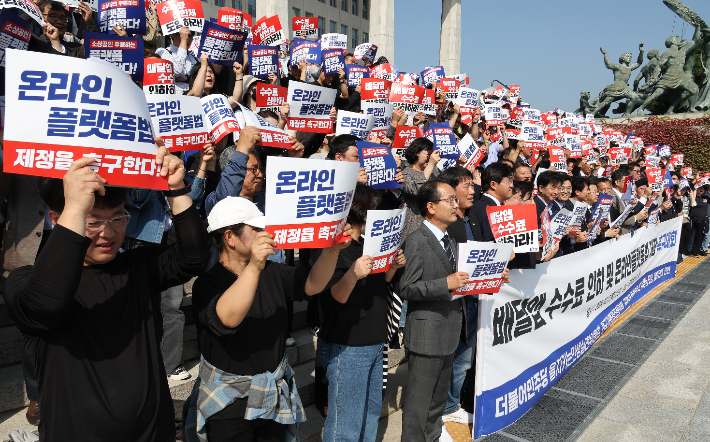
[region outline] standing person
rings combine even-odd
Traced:
[[[416,138],[404,152],[404,156],[408,163],[402,172],[405,180],[402,189],[402,197],[408,208],[406,214],[405,221],[405,225],[402,232],[402,238],[404,239],[421,225],[423,218],[420,214],[417,204],[417,195],[420,188],[431,177],[436,165],[440,160],[439,152],[433,150],[433,142],[425,138]]]
[[[437,441],[442,434],[442,421],[453,364],[454,356],[461,335],[466,335],[465,304],[462,298],[451,300],[452,292],[468,283],[469,274],[456,271],[456,257],[458,247],[445,231],[455,221],[458,207],[458,199],[452,187],[444,182],[432,179],[420,188],[418,202],[424,221],[418,229],[407,237],[402,246],[407,263],[400,281],[401,297],[409,301],[403,344],[409,349],[409,378],[404,392],[403,407],[402,440],[413,442]]]
[[[6,280],[4,294],[8,309],[19,330],[27,336],[26,344],[39,378],[40,437],[43,442],[88,440],[149,442],[174,440],[174,411],[160,351],[160,300],[158,294],[169,287],[184,283],[203,270],[209,257],[207,240],[198,214],[183,184],[184,164],[161,144],[156,159],[170,190],[166,192],[173,210],[177,241],[173,246],[135,249],[118,254],[129,218],[124,208],[125,188],[104,187],[105,180],[90,168],[93,158],[83,158],[73,162],[61,183],[57,180],[49,181],[43,192],[54,228],[35,265],[16,269]]]
[[[514,170],[506,164],[500,163],[494,163],[484,169],[481,180],[482,192],[481,199],[474,203],[469,213],[474,215],[480,223],[482,235],[482,240],[488,242],[494,241],[494,236],[490,226],[486,209],[489,206],[499,206],[509,199],[513,196],[513,180]]]
[[[688,253],[694,257],[699,257],[702,243],[705,234],[707,230],[708,210],[708,204],[707,195],[705,195],[705,189],[702,185],[689,192],[690,202],[689,217],[690,221],[687,225],[687,233],[681,242],[681,252],[685,254]],[[687,259],[688,255],[682,257]],[[691,247],[691,238],[692,240],[692,250]]]
[[[43,17],[46,23],[42,28],[43,34],[39,35],[31,34],[28,46],[28,51],[41,52],[58,55],[64,55],[77,58],[84,58],[84,48],[82,44],[74,41],[66,41],[64,37],[67,29],[67,13],[62,3],[52,0],[47,0],[40,8]],[[27,20],[34,23],[33,19]]]
[[[274,441],[297,440],[297,423],[306,420],[285,352],[287,335],[287,299],[300,300],[323,291],[333,273],[340,251],[349,245],[351,240],[326,248],[312,267],[293,267],[266,260],[276,245],[271,234],[264,231],[266,219],[253,202],[241,197],[226,197],[215,205],[208,217],[209,230],[213,242],[220,251],[219,263],[198,278],[193,287],[193,308],[196,316],[199,347],[202,358],[199,377],[184,413],[184,439],[215,442],[228,441]],[[343,234],[347,237],[353,232],[347,224]]]
[[[624,185],[625,177],[630,176],[631,172],[627,169],[616,169],[611,175],[612,195],[613,199],[610,209],[610,218],[612,222],[618,218],[622,214],[625,209],[626,205],[622,199],[624,192]],[[621,235],[628,234],[637,221],[641,221],[646,219],[648,215],[648,211],[641,211],[640,213],[629,216],[621,223]],[[630,204],[636,205],[636,198],[629,203]]]
[[[195,33],[185,26],[177,32],[170,35],[171,43],[167,48],[158,48],[155,52],[160,58],[171,61],[173,65],[175,81],[176,94],[186,94],[190,89],[188,82],[192,68],[198,61],[189,50],[191,44]]]

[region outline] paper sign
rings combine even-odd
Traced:
[[[536,252],[539,250],[538,225],[536,207],[532,205],[526,204],[527,205],[503,206],[488,206],[486,209],[491,227],[496,243],[505,243],[513,246],[513,252],[520,253]]]
[[[497,126],[502,125],[505,121],[503,117],[503,113],[500,104],[490,104],[486,105],[485,110],[484,116],[487,126]]]
[[[551,165],[557,172],[562,172],[567,173],[567,167],[565,155],[565,151],[562,147],[550,146],[549,149],[549,153]]]
[[[9,173],[62,178],[73,161],[85,156],[93,156],[96,161],[91,166],[111,185],[160,189],[167,189],[167,181],[160,176],[159,167],[155,164],[156,146],[149,112],[143,93],[124,72],[103,61],[63,57],[59,64],[55,55],[7,49],[6,84],[7,91],[19,91],[6,95],[4,146],[4,171]]]
[[[449,78],[441,78],[437,84],[437,88],[444,92],[446,96],[446,100],[451,101],[455,100],[458,96],[458,92],[460,87],[460,84],[458,80]]]
[[[308,132],[327,133],[332,133],[333,123],[329,116],[332,107],[336,97],[337,90],[295,81],[290,81],[288,88],[288,97],[287,101],[290,105],[290,109],[288,121],[289,129]]]
[[[167,36],[171,34],[178,33],[182,27],[188,27],[191,31],[204,33],[203,28],[205,24],[202,3],[197,0],[167,0],[156,6],[156,8],[163,35]]]
[[[538,150],[543,150],[546,145],[545,139],[542,127],[535,124],[527,123],[523,123],[520,136],[520,140],[524,141],[526,148]]]
[[[374,67],[370,69],[370,74],[372,78],[377,78],[392,81],[398,76],[395,74],[393,66],[388,63],[384,63],[386,64],[381,64]]]
[[[291,50],[290,63],[291,66],[297,66],[302,61],[309,64],[321,64],[322,55],[319,43],[307,41],[304,41],[299,44],[294,45]]]
[[[609,219],[610,208],[613,201],[613,197],[604,193],[600,193],[598,200],[592,212],[592,217],[590,221],[593,225],[588,229],[589,235],[587,243],[590,247],[597,237],[597,231],[600,224]]]
[[[325,75],[334,74],[338,74],[338,69],[345,69],[344,57],[342,53],[339,49],[330,49],[322,51],[323,67],[323,72]]]
[[[272,234],[279,249],[325,248],[349,239],[342,235],[350,208],[357,181],[359,164],[351,162],[294,158],[271,156],[269,160],[266,179],[266,231]]]
[[[220,94],[213,94],[201,98],[201,102],[205,119],[205,123],[211,140],[215,145],[227,134],[240,131],[240,127],[227,97]]]
[[[361,104],[363,115],[372,116],[373,118],[373,124],[370,132],[369,139],[378,138],[380,139],[387,136],[391,125],[392,116],[394,108],[394,104],[388,104],[390,103],[382,104],[378,103],[362,102]]]
[[[665,169],[646,169],[645,172],[647,179],[653,192],[661,193],[663,189],[663,182],[665,175]]]
[[[548,145],[561,146],[565,145],[564,133],[562,128],[547,128],[547,139]]]
[[[481,96],[480,91],[473,89],[463,87],[459,87],[458,96],[453,103],[459,105],[461,114],[469,114],[471,115],[475,114],[480,110],[478,106],[479,101]]]
[[[405,151],[415,139],[423,137],[423,133],[422,129],[415,127],[398,125],[396,129],[395,136],[392,147],[392,154],[403,156]]]
[[[375,59],[376,54],[377,50],[377,46],[371,43],[364,43],[355,47],[353,58],[357,60],[363,60],[367,64],[372,63]]]
[[[457,271],[469,273],[469,281],[462,287],[453,291],[453,296],[462,295],[475,295],[487,293],[498,293],[502,284],[503,274],[506,268],[513,249],[513,244],[498,244],[483,242],[469,241],[459,244],[457,267]]]
[[[119,23],[130,34],[144,35],[146,31],[145,5],[144,0],[105,0],[100,1],[99,12],[99,31],[102,33],[114,33],[112,29],[114,27],[120,28]]]
[[[269,72],[270,73],[278,74],[278,70],[279,66],[278,61],[278,49],[272,46],[256,45],[251,44],[248,49],[249,53],[249,72],[252,76],[261,78],[268,77]]]
[[[421,76],[422,84],[425,88],[430,88],[432,84],[436,84],[440,79],[445,77],[445,72],[443,66],[437,66],[428,68],[421,72]]]
[[[406,208],[394,210],[367,210],[366,227],[364,234],[363,254],[373,258],[372,268],[370,274],[379,273],[388,271],[391,267],[397,252],[401,245],[402,240],[401,236],[404,225],[404,221],[406,213]]]
[[[444,158],[456,160],[461,156],[456,137],[448,122],[443,123],[432,123],[424,135],[434,143],[434,151],[438,150],[441,158]]]
[[[225,27],[229,29],[238,31],[245,32],[245,27],[250,28],[250,23],[246,22],[246,14],[242,11],[235,9],[224,9],[224,8],[218,11],[218,16],[216,24]]]
[[[510,85],[510,91],[509,98],[511,102],[517,103],[517,102],[520,97],[520,86],[518,85]]]
[[[364,141],[356,141],[359,153],[360,167],[364,167],[368,176],[368,185],[376,189],[385,189],[400,188],[403,186],[395,181],[398,170],[396,162],[387,146]]]
[[[274,125],[259,115],[240,104],[239,105],[240,109],[244,117],[246,126],[253,126],[258,128],[260,132],[261,140],[255,144],[258,145],[279,148],[292,150],[293,148],[290,141],[290,137],[286,131]]]
[[[464,167],[467,169],[472,170],[480,164],[485,155],[478,145],[468,133],[459,141],[458,146],[459,151],[466,157],[467,161]]]
[[[401,107],[408,113],[417,113],[424,97],[425,89],[419,86],[412,86],[402,85],[394,83],[391,87],[389,95],[389,102],[394,103],[396,108]]]
[[[621,164],[627,164],[629,159],[631,156],[631,149],[622,147],[615,147],[609,149],[608,153],[610,160],[610,164],[614,165]]]
[[[571,215],[571,211],[563,207],[550,221],[549,229],[546,233],[546,241],[544,245],[542,254],[543,258],[547,256],[550,250],[552,250],[559,243],[572,219]],[[549,213],[546,209],[543,213]]]
[[[645,147],[645,151],[647,156],[650,155],[656,156],[658,152],[658,144],[654,144],[646,146]]]
[[[262,82],[256,82],[256,105],[257,111],[266,110],[270,110],[280,114],[280,107],[286,102],[286,98],[288,93],[288,88],[269,84]]]
[[[693,170],[692,167],[686,167],[682,169],[682,177],[687,178],[692,178],[693,174]]]
[[[170,95],[148,94],[146,99],[156,136],[162,138],[167,149],[173,152],[202,149],[208,141],[207,127],[204,122],[204,115],[199,97],[180,95]]]
[[[133,38],[89,32],[84,32],[85,48],[85,58],[94,58],[103,60],[115,65],[120,69],[129,74],[134,81],[142,81],[144,70],[143,64],[144,60],[143,40],[140,38]]]
[[[579,201],[569,200],[574,202],[574,207],[571,215],[572,219],[569,225],[571,234],[577,235],[581,232],[581,227],[586,221],[586,213],[590,206],[590,205],[583,201]]]
[[[168,60],[158,59],[144,59],[143,89],[145,94],[164,94],[175,95],[174,68],[172,62]]]
[[[661,145],[658,151],[658,156],[662,157],[669,157],[672,155],[670,146],[668,145]]]
[[[10,10],[4,9],[0,12],[0,81],[4,81],[5,55],[5,49],[9,48],[21,50],[27,50],[29,41],[31,34],[31,28],[29,23],[21,18]]]
[[[652,169],[658,168],[659,164],[660,164],[661,158],[656,156],[646,156],[645,161],[646,167]]]
[[[347,48],[347,36],[343,34],[331,33],[322,35],[320,40],[321,44],[321,50],[324,51],[328,49],[336,49],[341,50],[344,56]]]
[[[17,8],[24,12],[34,20],[41,25],[44,26],[45,24],[42,13],[37,5],[31,0],[5,0],[0,3],[0,8]]]
[[[673,154],[671,160],[673,164],[674,167],[681,166],[683,165],[684,159],[684,154]]]
[[[271,46],[278,46],[286,42],[286,37],[279,19],[278,14],[270,17],[263,17],[257,21],[251,29],[252,35],[251,44]]]
[[[369,72],[369,68],[359,65],[347,64],[345,69],[347,77],[347,83],[348,87],[354,88],[361,84],[361,80],[364,78],[369,78],[370,74]]]
[[[318,37],[318,17],[293,17],[292,20],[293,38],[302,38],[304,39]]]
[[[614,229],[615,228],[619,228],[623,223],[629,216],[632,211],[634,210],[634,206],[630,205],[627,205],[619,216],[614,220],[610,223],[610,228]]]
[[[370,115],[366,115],[342,110],[338,110],[337,115],[337,120],[336,135],[349,134],[357,137],[362,140],[366,140],[368,137],[374,123],[374,117]]]
[[[232,66],[235,61],[239,63],[242,59],[242,53],[246,40],[247,34],[236,30],[232,30],[214,23],[205,23],[199,46],[198,55],[204,54],[208,54],[210,62],[227,66]]]

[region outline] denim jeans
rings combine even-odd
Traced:
[[[183,285],[179,285],[167,289],[161,293],[161,311],[163,319],[163,335],[161,343],[161,351],[166,371],[169,375],[176,368],[183,363],[183,331],[185,324],[185,318],[184,314],[180,309],[183,298]]]
[[[701,251],[705,252],[707,251],[709,246],[710,246],[710,231],[709,231],[705,234],[701,247]]]
[[[468,370],[472,367],[476,345],[476,340],[478,316],[478,298],[471,296],[467,297],[467,314],[466,312],[468,345],[467,347],[463,342],[459,342],[458,346],[454,354],[454,359],[451,378],[450,379],[448,397],[444,414],[449,414],[457,411],[459,407],[461,390]]]
[[[399,324],[399,328],[404,328],[406,323],[406,318],[408,307],[408,302],[407,300],[403,300],[402,304],[401,313]]]
[[[324,344],[322,361],[329,382],[328,395],[328,413],[324,427],[323,442],[341,441],[360,442],[375,441],[382,404],[383,364],[383,344],[367,346],[349,346],[328,343]]]

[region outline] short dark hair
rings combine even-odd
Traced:
[[[648,186],[649,184],[649,183],[646,177],[641,177],[635,181],[635,185],[637,188],[643,186]]]
[[[585,188],[589,186],[588,181],[581,177],[574,177],[571,179],[572,189],[572,196],[575,197],[577,192],[582,192]]]
[[[257,114],[263,118],[273,118],[277,120],[278,121],[279,120],[279,116],[272,110],[268,109],[260,110]]]
[[[595,176],[591,176],[586,178],[588,185],[596,185],[599,183],[600,179],[599,177]]]
[[[459,166],[454,166],[447,169],[436,178],[445,182],[455,189],[465,178],[473,179],[472,173],[467,169],[463,167]]]
[[[422,137],[414,139],[410,145],[406,148],[404,152],[404,156],[407,161],[410,165],[416,163],[418,155],[424,150],[433,149],[433,142],[427,138]]]
[[[368,210],[375,210],[381,202],[382,196],[380,192],[365,184],[357,183],[350,210],[347,217],[347,222],[353,225],[365,225]]]
[[[65,13],[66,16],[66,12],[65,7],[61,2],[53,0],[49,0],[44,3],[41,8],[41,11],[43,14],[50,10],[58,9]]]
[[[328,154],[328,158],[335,161],[335,155],[339,153],[343,158],[351,146],[356,146],[356,142],[361,140],[359,138],[353,135],[347,134],[343,134],[335,137],[330,144],[330,149]]]
[[[520,168],[524,167],[530,169],[531,169],[531,166],[522,161],[517,161],[515,165],[515,170],[517,171],[518,168]]]
[[[562,184],[567,181],[571,181],[571,177],[567,173],[559,172],[560,182],[560,184]]]
[[[533,183],[529,181],[514,181],[514,194],[519,190],[521,193],[521,199],[525,199],[526,195],[532,195],[533,191]]]
[[[420,215],[425,216],[427,212],[427,204],[430,202],[436,202],[440,200],[439,187],[442,185],[449,185],[446,182],[438,179],[426,181],[420,188],[417,194],[417,201],[420,211]]]
[[[62,179],[52,178],[43,178],[40,183],[40,196],[49,209],[59,213],[63,212],[65,204],[64,188]],[[95,192],[95,199],[94,208],[103,209],[109,209],[118,207],[125,203],[128,189],[120,187],[105,186],[105,195],[101,195]]]
[[[566,161],[566,162],[569,166],[570,163],[574,163],[576,166],[577,159],[573,158],[568,158]]]
[[[189,79],[189,86],[192,87],[200,69],[201,63],[197,62],[192,68],[190,72]],[[213,87],[210,92],[213,94],[219,93],[218,84],[216,80],[213,84]],[[213,64],[208,62],[208,66],[212,71],[214,75],[215,68]]]
[[[245,225],[247,225],[243,223],[230,226],[221,228],[210,233],[210,239],[212,243],[219,252],[223,251],[225,247],[224,238],[224,234],[230,229],[235,235],[239,237],[242,233]]]
[[[612,186],[613,186],[615,182],[621,180],[626,177],[631,175],[631,173],[628,169],[624,169],[620,168],[612,172],[611,177],[611,182]]]
[[[598,177],[596,181],[597,186],[602,183],[607,183],[611,184],[610,180],[606,177]]]
[[[544,172],[538,174],[537,179],[537,187],[539,188],[546,187],[551,184],[556,185],[561,185],[562,182],[559,174],[555,172]]]
[[[493,163],[484,169],[481,179],[482,192],[487,192],[490,188],[490,182],[500,183],[504,179],[509,177],[514,174],[514,169],[510,166],[502,162],[500,163]]]

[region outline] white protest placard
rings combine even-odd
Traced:
[[[24,12],[34,20],[41,25],[44,26],[45,24],[42,13],[37,5],[31,0],[5,0],[0,2],[0,8],[17,8]],[[95,11],[98,9],[94,9]]]
[[[4,172],[60,178],[65,174],[72,162],[84,156],[94,157],[96,161],[90,166],[112,185],[167,189],[167,181],[160,176],[159,168],[155,163],[157,148],[153,140],[154,135],[149,111],[143,93],[124,72],[113,65],[99,60],[64,57],[59,64],[55,55],[7,49],[5,74],[7,91],[19,91],[6,96],[4,144]]]
[[[478,106],[479,101],[481,96],[480,91],[473,89],[465,87],[461,87],[459,90],[458,97],[454,100],[454,104],[459,105],[461,114],[473,114],[480,110]]]
[[[208,141],[207,127],[204,122],[204,115],[199,97],[181,95],[153,94],[146,94],[146,99],[156,136],[162,138],[167,149],[171,151],[201,150]]]
[[[351,162],[279,157],[269,157],[266,180],[266,231],[272,234],[279,249],[325,248],[346,240],[342,234],[351,205],[359,171],[359,164]]]
[[[344,56],[347,49],[347,36],[343,34],[333,33],[329,33],[327,34],[323,34],[320,39],[322,51],[329,49],[339,49],[343,51]]]
[[[464,167],[467,169],[472,170],[480,164],[485,155],[478,145],[476,141],[475,142],[468,132],[458,143],[458,150],[466,157],[467,161]]]
[[[334,89],[293,81],[288,85],[288,96],[287,101],[290,106],[288,122],[289,129],[309,132],[328,133],[332,133],[333,125],[333,121],[329,118],[330,111],[335,101],[337,91]]]
[[[388,135],[391,124],[392,117],[395,105],[391,103],[382,103],[362,102],[361,107],[364,115],[373,116],[373,124],[371,129],[369,138],[382,138]]]
[[[377,50],[377,46],[371,43],[364,43],[355,47],[353,58],[357,60],[362,60],[366,63],[373,63]]]
[[[181,28],[187,26],[191,31],[198,32],[202,32],[204,25],[204,15],[202,7],[202,2],[197,0],[166,0],[155,7],[157,12],[163,35],[167,36],[171,34],[179,32]]]
[[[256,113],[240,104],[239,106],[244,118],[246,126],[253,126],[259,128],[261,140],[255,144],[257,145],[273,147],[292,150],[294,148],[291,144],[289,134],[284,130],[274,125]]]
[[[211,141],[215,144],[219,142],[223,137],[230,133],[239,132],[241,127],[227,98],[220,94],[213,94],[201,98],[201,103],[205,117],[205,121]]]
[[[544,149],[546,144],[543,127],[535,124],[529,123],[523,123],[521,131],[519,140],[526,142],[525,146],[530,149],[540,150]]]
[[[497,126],[502,125],[505,121],[500,103],[496,102],[497,103],[487,104],[485,108],[484,116],[487,126]]]
[[[535,206],[528,204],[523,205],[505,206],[488,206],[486,209],[491,229],[496,243],[506,243],[512,245],[514,253],[522,253],[537,252],[539,248],[537,212]]]
[[[586,221],[586,213],[590,206],[590,205],[583,201],[570,200],[574,202],[574,207],[571,214],[572,218],[569,225],[570,229],[570,233],[576,235],[580,233],[581,227]]]
[[[453,291],[453,295],[478,295],[486,293],[496,293],[501,289],[503,276],[513,249],[513,244],[469,241],[459,244],[457,266],[457,271],[469,273],[469,281],[462,287]]]
[[[363,255],[367,255],[373,258],[371,274],[385,272],[390,269],[397,252],[401,246],[402,240],[401,236],[404,225],[404,221],[406,213],[406,208],[401,209],[389,210],[368,210],[367,213],[365,234],[364,234]]]
[[[537,265],[535,269],[516,269],[510,271],[510,283],[505,284],[496,295],[479,295],[479,331],[477,336],[474,422],[472,437],[479,438],[507,427],[523,416],[590,349],[619,316],[663,282],[675,276],[681,221],[676,218],[653,227],[640,229],[633,235],[623,235],[618,241],[611,241]]]
[[[564,235],[565,231],[572,220],[571,216],[572,212],[565,208],[561,208],[550,221],[549,230],[545,232],[545,243],[543,247],[542,257],[545,258],[548,254],[560,241]],[[549,213],[547,209],[545,213]]]
[[[353,135],[363,140],[367,140],[368,137],[374,123],[374,117],[372,116],[348,111],[338,110],[337,117],[336,135],[347,134]]]

